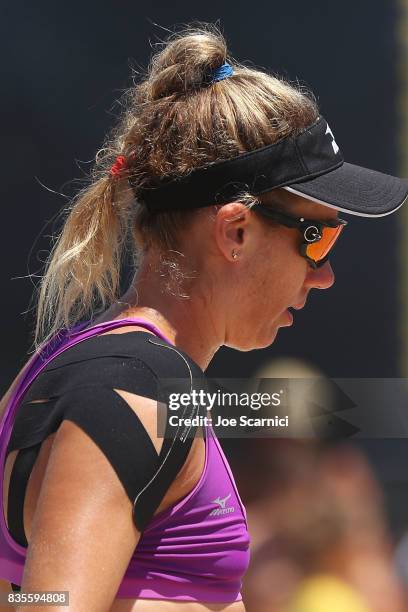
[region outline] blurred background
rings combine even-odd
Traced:
[[[217,23],[226,37],[231,54],[239,60],[306,84],[315,94],[347,161],[399,176],[408,176],[408,0],[356,0],[273,3],[229,1],[197,4],[154,2],[147,6],[128,0],[59,3],[42,1],[2,3],[1,38],[3,44],[2,113],[2,270],[0,391],[4,392],[25,360],[32,341],[33,317],[30,305],[35,279],[49,250],[54,217],[75,191],[76,181],[86,173],[119,109],[114,103],[130,82],[130,66],[143,71],[154,48],[175,26],[198,21]],[[345,512],[348,503],[379,508],[370,537],[378,580],[394,605],[376,610],[400,610],[400,588],[392,577],[395,566],[401,576],[408,576],[408,545],[403,538],[408,525],[408,444],[406,439],[355,439],[349,434],[323,443],[323,450],[302,442],[223,440],[254,525],[264,524],[264,531],[253,537],[258,551],[247,579],[248,610],[281,610],[305,576],[317,571],[330,572],[362,592],[374,576],[345,576],[332,559],[356,559],[355,566],[367,561],[366,544],[362,558],[349,548],[349,535],[361,524]],[[350,221],[331,259],[337,281],[330,291],[312,291],[307,308],[295,314],[295,325],[281,330],[275,343],[268,349],[242,353],[228,349],[219,350],[208,370],[208,376],[251,377],[280,368],[280,376],[309,370],[328,377],[385,378],[406,377],[408,370],[408,210],[401,209],[397,214],[375,220],[344,216]],[[359,475],[349,491],[319,488],[323,508],[333,501],[327,517],[320,518],[312,476],[321,470],[321,482],[336,482],[337,458],[346,459],[345,473]],[[328,523],[318,547],[302,540],[306,533]],[[298,498],[311,523],[290,516]],[[263,600],[255,600],[263,588],[254,579],[262,575],[275,592],[265,591]],[[344,586],[317,583],[317,592],[340,592]],[[307,610],[307,594],[292,605],[294,610]],[[355,501],[362,482],[369,483],[365,499]],[[310,468],[299,474],[297,460]],[[331,564],[327,562],[327,551],[333,550]],[[283,516],[291,518],[290,525],[281,520]],[[278,585],[288,585],[277,595]],[[369,592],[364,602],[375,600]],[[261,469],[271,461],[270,471]]]

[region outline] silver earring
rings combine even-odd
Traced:
[[[234,250],[236,249],[233,249],[231,254],[232,254],[233,259],[236,259],[238,257],[238,253]]]

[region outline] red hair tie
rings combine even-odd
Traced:
[[[126,157],[122,155],[118,155],[120,156],[117,156],[115,162],[112,166],[110,170],[110,174],[115,177],[119,177],[121,173],[124,168],[126,168],[127,163]]]

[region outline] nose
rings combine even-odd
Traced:
[[[330,288],[334,284],[335,280],[335,276],[332,268],[328,260],[324,265],[319,268],[313,269],[309,267],[309,271],[305,280],[305,286],[309,288],[326,289]]]

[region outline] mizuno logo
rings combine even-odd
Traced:
[[[234,512],[235,508],[232,506],[226,507],[226,503],[231,496],[231,493],[226,496],[227,497],[222,498],[218,497],[210,503],[216,504],[220,507],[214,509],[210,512],[210,516],[221,515]]]
[[[219,505],[221,508],[225,508],[226,502],[231,496],[231,493],[224,498],[217,497],[216,499],[211,502]]]

